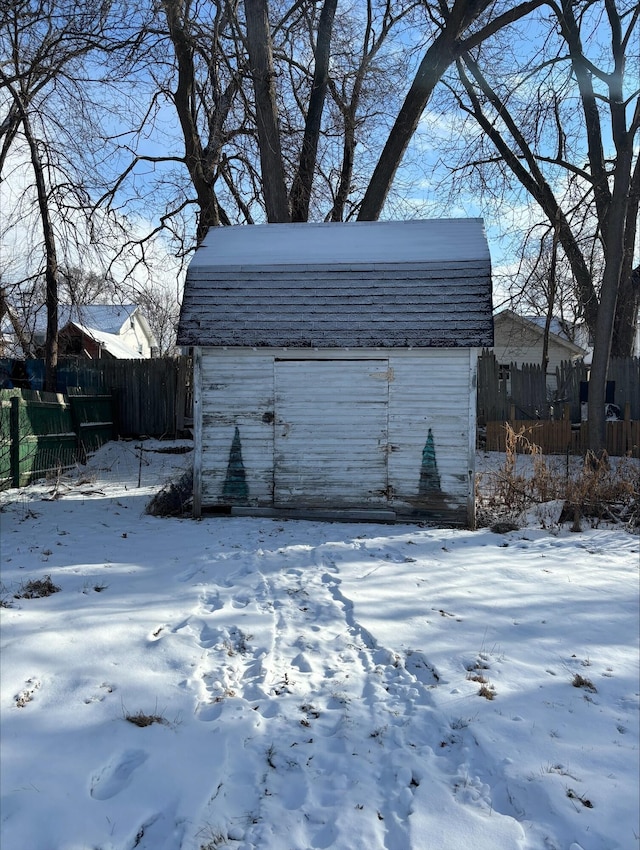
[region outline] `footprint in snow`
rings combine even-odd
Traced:
[[[100,691],[84,699],[84,704],[89,704],[95,702],[102,702],[108,694],[111,694],[114,690],[116,688],[107,682],[103,682],[99,687]]]
[[[176,580],[182,583],[185,583],[191,580],[197,575],[202,572],[204,572],[204,565],[198,565],[187,569],[180,573],[176,575]]]
[[[205,649],[210,649],[216,646],[220,642],[221,634],[220,630],[211,627],[204,623],[199,635],[199,644]]]
[[[110,799],[122,791],[130,784],[133,774],[148,758],[148,754],[141,750],[127,750],[117,759],[111,762],[96,776],[92,777],[90,793],[94,799],[103,800]]]
[[[238,596],[233,598],[231,602],[232,607],[237,609],[240,608],[244,608],[248,606],[250,601],[249,597],[245,596]]]
[[[405,669],[414,676],[423,685],[431,686],[439,683],[440,679],[439,675],[434,668],[421,652],[410,650],[406,652]]]
[[[223,603],[218,592],[206,592],[200,598],[200,605],[206,612],[212,613],[223,608]]]

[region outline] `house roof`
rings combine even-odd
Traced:
[[[490,256],[481,219],[442,219],[429,221],[274,224],[212,228],[196,252],[188,270],[178,332],[178,344],[186,346],[365,347],[479,347],[493,344]]]
[[[81,305],[66,305],[60,304],[58,310],[58,323],[60,330],[70,323],[97,331],[112,334],[119,334],[125,324],[139,309],[137,304],[117,305],[87,304]],[[37,315],[35,329],[36,333],[46,333],[46,310],[42,309]]]
[[[120,359],[144,359],[144,357],[140,352],[125,344],[117,334],[105,332],[81,325],[79,322],[68,322],[65,327],[72,326],[91,339],[100,344],[100,346],[115,358]]]
[[[73,327],[100,344],[112,356],[119,359],[142,359],[143,355],[129,345],[125,344],[121,336],[126,326],[135,315],[141,329],[146,336],[150,347],[157,345],[154,335],[146,319],[136,304],[114,305],[87,304],[83,305],[58,305],[58,323],[60,331],[69,327]],[[36,339],[44,340],[46,333],[46,310],[42,309],[36,316],[34,335]]]
[[[508,322],[524,327],[543,338],[546,321],[546,317],[532,316],[523,316],[511,310],[507,309],[497,314],[494,319],[496,324]],[[552,318],[550,326],[550,339],[560,346],[566,348],[573,356],[584,355],[586,350],[570,340],[560,320],[556,318]]]

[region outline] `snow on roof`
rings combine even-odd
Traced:
[[[499,322],[509,320],[519,322],[531,326],[533,330],[537,330],[542,336],[546,323],[546,317],[542,316],[521,315],[509,309],[505,309],[495,316],[495,321]],[[563,323],[559,318],[552,318],[550,326],[550,333],[557,343],[562,345],[576,353],[583,353],[585,349],[570,339]]]
[[[110,334],[118,334],[124,325],[134,314],[138,309],[138,305],[133,304],[117,305],[88,304],[82,305],[66,305],[60,304],[58,310],[58,323],[60,330],[71,322],[79,326]],[[36,333],[46,333],[46,310],[42,309],[38,314],[35,327]]]
[[[551,318],[550,329],[551,333],[565,340],[571,341],[570,340],[565,327],[559,318]],[[546,324],[546,317],[542,316],[525,315],[523,318],[537,325],[543,331]]]
[[[205,266],[247,266],[323,264],[436,262],[443,260],[467,260],[490,259],[482,218],[450,219],[368,222],[269,224],[211,228],[191,261],[191,268]]]
[[[277,224],[211,228],[188,269],[178,332],[179,345],[226,346],[353,347],[477,347],[493,345],[490,256],[481,219],[448,219],[444,220],[309,224]]]
[[[82,325],[77,322],[71,323],[82,332],[100,344],[109,354],[118,359],[144,359],[143,355],[133,348],[123,343],[118,335],[96,330]]]

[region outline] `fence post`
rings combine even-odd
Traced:
[[[19,412],[20,404],[20,398],[16,396],[11,397],[10,420],[10,466],[11,486],[17,489],[20,485],[20,416]]]

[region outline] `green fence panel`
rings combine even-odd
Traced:
[[[113,423],[111,396],[76,396],[71,399],[61,395],[27,390],[1,390],[0,395],[0,488],[22,486],[37,478],[59,475],[62,471],[86,460],[86,454],[113,438]]]
[[[69,398],[73,421],[81,448],[86,452],[92,451],[114,438],[113,405],[112,397],[108,395],[87,395],[72,393]]]

